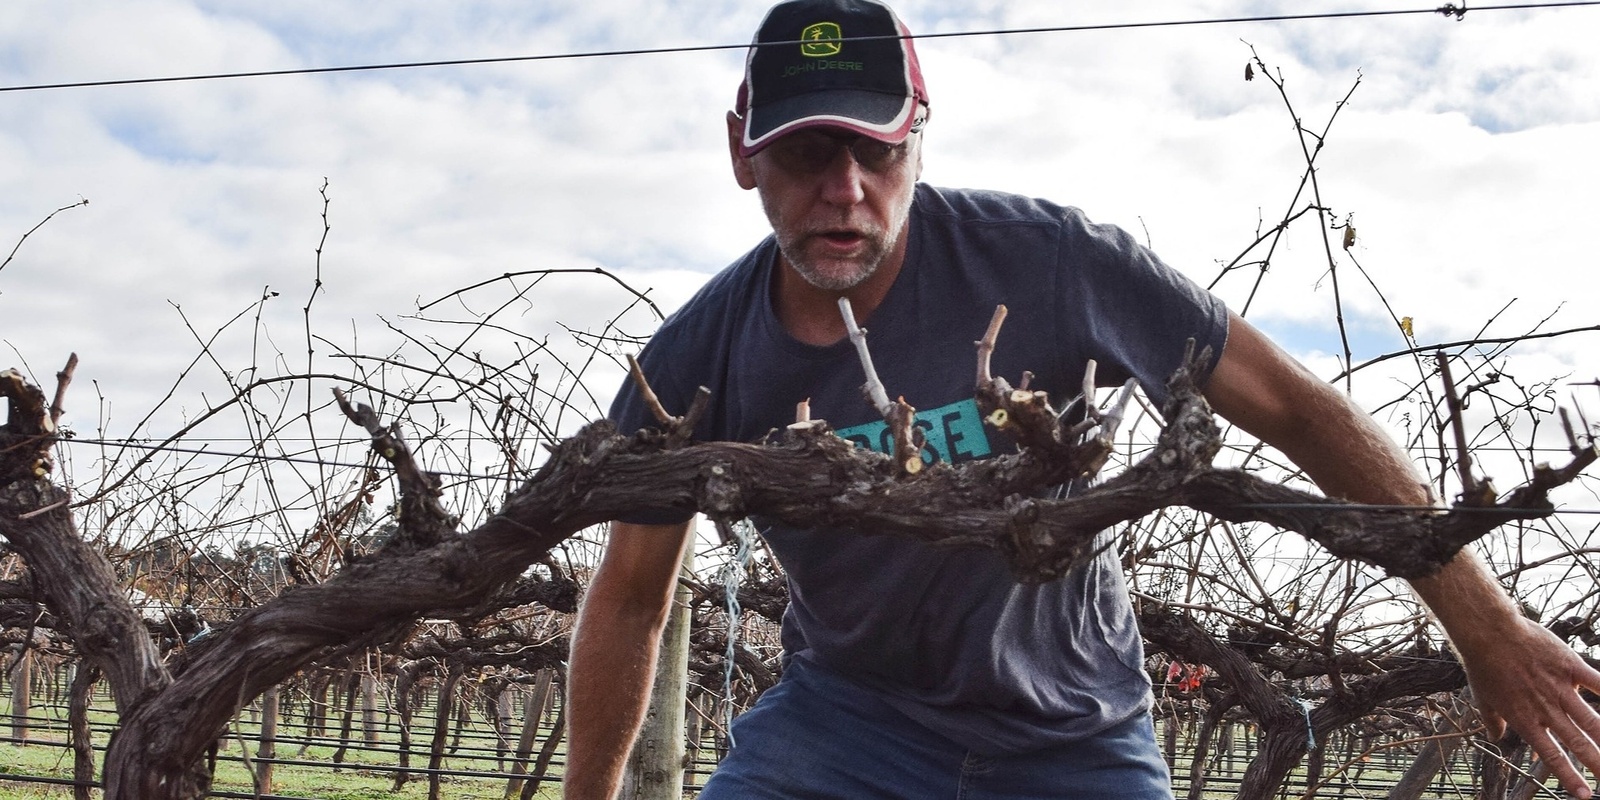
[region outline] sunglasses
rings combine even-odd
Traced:
[[[884,174],[903,164],[909,153],[910,136],[898,143],[888,143],[862,136],[833,134],[811,131],[802,131],[782,137],[764,150],[780,169],[794,175],[814,175],[825,171],[838,157],[841,151],[848,151],[855,162],[869,173]],[[920,119],[911,129],[912,134],[919,133],[924,124]]]

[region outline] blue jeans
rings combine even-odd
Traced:
[[[931,731],[891,707],[869,689],[799,658],[791,662],[781,681],[733,724],[736,743],[701,793],[702,800],[903,798],[907,800],[990,800],[1127,798],[1131,800],[1171,800],[1170,774],[1156,745],[1150,715],[1144,714],[1081,743],[1020,754],[981,756]]]

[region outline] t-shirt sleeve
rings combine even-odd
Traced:
[[[1202,381],[1221,354],[1227,338],[1228,313],[1222,301],[1165,263],[1125,231],[1113,225],[1093,224],[1074,208],[1065,215],[1060,260],[1065,289],[1059,295],[1062,318],[1082,324],[1082,357],[1096,359],[1099,369],[1097,376],[1100,385],[1116,385],[1132,377],[1138,381],[1147,395],[1159,404],[1168,398],[1166,382],[1181,364],[1188,340],[1194,340],[1197,352],[1209,347],[1212,355]]]

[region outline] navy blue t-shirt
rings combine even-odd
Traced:
[[[909,538],[862,531],[794,529],[759,518],[753,520],[787,572],[792,600],[782,628],[786,656],[805,658],[880,690],[891,704],[957,742],[982,754],[1024,751],[1083,739],[1143,712],[1151,700],[1140,638],[1114,552],[1048,585],[1018,584],[993,550],[935,547]],[[1164,264],[1118,227],[1091,224],[1079,210],[1012,195],[917,185],[911,211],[905,264],[883,301],[864,325],[876,368],[890,396],[903,396],[914,408],[935,458],[953,463],[994,455],[1009,445],[983,423],[973,399],[975,347],[998,303],[1010,309],[992,358],[993,372],[1015,381],[1025,369],[1036,374],[1032,385],[1062,402],[1078,393],[1087,360],[1096,359],[1100,384],[1118,385],[1131,376],[1159,403],[1190,338],[1220,354],[1227,336],[1227,313],[1221,302]],[[860,446],[887,450],[886,427],[859,390],[865,376],[849,340],[819,348],[788,336],[770,306],[770,286],[778,248],[770,237],[713,279],[663,324],[639,357],[646,376],[669,412],[683,413],[698,385],[712,390],[711,404],[695,434],[701,440],[751,442],[792,422],[796,403],[809,398],[811,413]],[[618,395],[610,416],[624,432],[655,423],[630,384]]]

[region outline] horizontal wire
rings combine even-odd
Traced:
[[[418,68],[462,66],[651,55],[678,54],[748,49],[752,43],[637,48],[494,57],[472,58],[248,71],[4,86],[0,86],[0,92],[13,92],[205,81],[226,79],[345,73]],[[1469,9],[1451,4],[1430,8],[1267,15],[1142,22],[1130,22],[994,29],[894,36],[846,37],[847,41],[870,41],[884,39],[934,39],[1052,33],[1082,32],[1251,23],[1326,20],[1432,14],[1463,18]],[[1498,4],[1472,7],[1471,12],[1543,9],[1600,5],[1600,0],[1568,0],[1564,2]],[[815,43],[792,40],[766,43],[761,46],[773,46]]]

